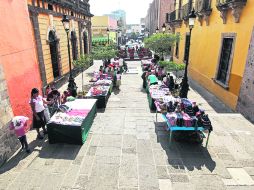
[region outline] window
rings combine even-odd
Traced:
[[[186,34],[185,45],[184,62],[185,61],[186,62],[189,57],[189,53],[190,43],[190,34]]]
[[[58,59],[58,41],[54,32],[55,31],[50,31],[49,34],[49,44],[50,48],[51,60],[52,65],[53,73],[54,78],[56,78],[60,76],[60,73]]]
[[[176,45],[175,51],[175,55],[178,59],[179,55],[179,42],[177,40]]]
[[[74,31],[72,31],[71,34],[71,38],[72,52],[73,60],[77,60],[78,59],[78,55],[77,42],[76,32]]]
[[[229,70],[230,66],[232,59],[231,61],[232,50],[233,46],[234,38],[230,37],[227,37],[223,38],[223,39],[221,51],[220,58],[217,75],[216,79],[220,82],[226,85],[227,85],[228,81],[227,80],[229,74]]]
[[[84,54],[88,54],[88,44],[87,35],[85,31],[83,34],[84,50]]]
[[[53,12],[53,5],[52,4],[48,4],[48,10],[52,10]]]

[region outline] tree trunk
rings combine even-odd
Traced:
[[[84,91],[83,86],[84,86],[83,81],[83,76],[84,68],[82,66],[82,96]]]

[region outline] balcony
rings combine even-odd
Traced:
[[[181,11],[177,9],[177,10],[174,11],[170,13],[167,13],[167,15],[166,19],[167,23],[170,23],[168,24],[174,27],[180,27],[182,22],[182,20]]]
[[[42,2],[47,2],[49,3],[58,5],[62,7],[67,8],[75,12],[80,12],[78,13],[84,14],[89,16],[93,15],[90,12],[90,6],[87,0],[42,0]]]
[[[243,9],[247,2],[247,0],[217,0],[216,5],[217,9],[222,13],[220,15],[223,20],[223,23],[226,24],[227,11],[232,10],[232,14],[234,18],[235,23],[239,23],[240,21],[240,16]]]
[[[192,8],[192,3],[188,3],[182,6],[182,16],[183,20],[186,20],[184,21],[188,20],[189,16],[190,12],[191,14]]]
[[[209,17],[212,11],[211,6],[211,0],[196,0],[195,4],[195,8],[197,16],[198,16],[198,21],[199,19],[201,26],[202,24],[202,23],[203,18],[206,22],[206,25],[209,25]]]

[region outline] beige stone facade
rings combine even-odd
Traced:
[[[15,152],[20,145],[14,133],[12,133],[9,129],[9,125],[11,120],[13,116],[13,114],[9,99],[6,81],[5,80],[3,68],[1,64],[0,65],[0,166]]]
[[[28,4],[31,20],[34,30],[34,34],[36,42],[39,61],[44,87],[53,82],[62,83],[65,81],[70,70],[69,63],[67,39],[67,35],[62,22],[63,15],[67,15],[70,21],[70,25],[69,38],[72,69],[73,69],[73,61],[79,58],[81,54],[89,53],[91,49],[91,17],[93,16],[90,12],[90,6],[87,1],[72,1],[68,3],[64,1],[37,1],[29,0]],[[76,33],[74,39],[72,33]],[[52,40],[52,33],[54,37]]]

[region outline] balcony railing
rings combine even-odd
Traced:
[[[182,20],[181,11],[177,9],[176,10],[172,12],[167,14],[167,22],[169,23],[174,21],[178,21]]]
[[[206,11],[211,10],[211,7],[210,0],[196,0],[195,5],[195,9],[197,13],[198,11],[198,13]]]
[[[176,20],[176,11],[174,11],[172,12],[167,14],[167,22],[169,23],[175,20]]]
[[[60,5],[60,6],[68,8],[74,11],[76,11],[80,12],[84,14],[91,14],[90,11],[90,6],[87,1],[88,0],[82,0],[84,1],[78,0],[43,0],[43,1],[54,4]]]
[[[192,3],[188,3],[182,6],[182,18],[185,19],[183,20],[188,19],[190,12],[191,14],[192,7]]]
[[[217,5],[226,5],[230,3],[245,3],[248,1],[246,0],[217,0]]]

